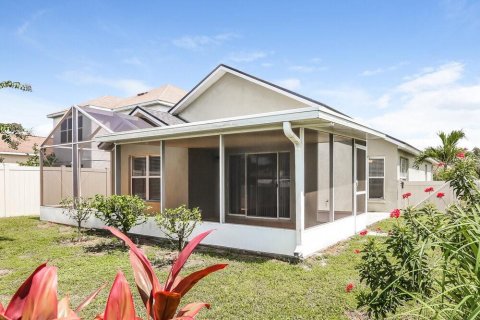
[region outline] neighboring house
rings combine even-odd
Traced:
[[[42,219],[65,223],[69,223],[58,208],[59,201],[66,196],[90,196],[97,193],[134,194],[144,199],[156,211],[183,204],[201,208],[203,223],[195,230],[217,229],[204,243],[212,245],[291,256],[305,257],[354,234],[370,223],[387,217],[388,213],[367,213],[368,191],[368,156],[371,140],[391,143],[396,140],[359,122],[329,106],[221,64],[184,96],[178,89],[177,101],[170,100],[170,107],[154,106],[147,101],[122,104],[118,98],[108,97],[109,105],[93,102],[74,106],[65,112],[52,115],[56,120],[55,128],[42,146],[42,152],[54,152],[60,159],[57,168],[42,168]],[[135,228],[132,232],[153,236],[162,236],[151,218],[147,224]],[[99,227],[98,221],[92,221],[87,225]],[[398,157],[385,151],[385,157]]]
[[[433,166],[436,162],[432,160],[426,161],[417,168],[414,166],[415,158],[420,152],[418,149],[402,141],[388,135],[382,139],[372,139],[368,140],[368,160],[369,164],[368,199],[368,211],[388,212],[395,208],[403,207],[401,196],[404,192],[404,188],[405,182],[433,181]]]
[[[17,164],[20,162],[25,162],[29,156],[33,154],[33,148],[36,143],[39,147],[45,140],[45,137],[35,136],[29,136],[25,141],[21,141],[16,150],[11,148],[8,144],[0,140],[0,159],[3,159],[3,163],[13,164]]]

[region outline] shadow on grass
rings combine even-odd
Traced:
[[[237,249],[233,249],[200,244],[193,252],[202,254],[216,260],[223,260],[227,259],[231,261],[253,263],[260,264],[265,263],[271,260],[277,260],[294,264],[298,264],[301,260],[291,257],[265,254],[246,251]],[[160,268],[172,263],[173,259],[172,256],[177,256],[176,244],[167,239],[141,235],[133,234],[127,234],[130,238],[137,246],[144,245],[150,246],[164,252],[164,258],[157,258],[152,262],[156,267]],[[128,249],[122,242],[111,239],[116,239],[109,231],[100,229],[89,229],[84,231],[84,234],[100,238],[104,240],[103,242],[92,246],[88,246],[84,248],[85,252],[92,253],[99,253],[112,251],[116,250],[127,251]]]
[[[85,246],[83,250],[87,253],[97,253],[95,254],[102,253],[111,253],[114,251],[121,251],[125,252],[128,251],[128,247],[124,245],[124,243],[117,241],[113,241],[109,242],[104,242],[100,243],[90,246]]]
[[[0,241],[14,241],[15,239],[8,237],[0,236]]]

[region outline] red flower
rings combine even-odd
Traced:
[[[403,199],[408,199],[412,194],[409,192],[406,193],[402,195]]]
[[[354,288],[355,287],[353,283],[348,283],[346,286],[345,290],[347,293],[351,292]]]
[[[445,165],[445,163],[444,162],[440,162],[436,165],[439,167],[444,167]]]
[[[398,219],[400,217],[401,213],[402,212],[398,209],[395,209],[391,211],[390,216],[392,218],[396,218]]]
[[[440,199],[444,197],[445,195],[446,194],[442,192],[438,192],[436,196],[436,197]]]
[[[424,191],[424,192],[428,192],[429,193],[434,191],[434,188],[432,187],[427,187]]]
[[[463,152],[458,152],[456,155],[457,158],[461,159],[465,158],[465,153]]]
[[[354,253],[357,254],[361,253],[361,250],[357,249],[356,250],[355,248]]]
[[[367,235],[368,231],[368,230],[365,229],[365,230],[360,231],[359,234],[360,236],[364,236]]]

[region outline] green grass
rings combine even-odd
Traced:
[[[350,282],[358,284],[358,275],[355,268],[361,257],[353,253],[354,249],[361,248],[366,238],[356,236],[300,263],[291,263],[275,259],[209,249],[204,249],[193,254],[184,271],[189,272],[214,263],[229,263],[227,269],[215,273],[203,280],[186,295],[181,305],[196,301],[208,302],[212,304],[212,309],[201,313],[198,319],[349,319],[356,310],[355,292],[345,293],[345,285]],[[128,259],[128,252],[107,234],[90,232],[80,244],[74,243],[75,229],[40,221],[32,217],[0,219],[0,301],[5,305],[16,289],[39,264],[46,261],[59,268],[59,289],[60,295],[70,294],[73,306],[77,305],[82,299],[103,283],[108,282],[110,288],[117,271],[121,270],[126,274],[135,296],[137,313],[144,318],[145,311],[133,284],[133,278]],[[141,242],[141,246],[150,259],[158,262],[158,276],[165,280],[167,268],[164,264],[173,253],[168,245],[156,245],[152,242],[145,244]],[[107,296],[108,288],[80,315],[86,319],[91,319],[103,309]]]

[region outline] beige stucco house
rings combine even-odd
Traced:
[[[404,187],[406,182],[432,181],[435,161],[429,160],[418,166],[418,168],[414,166],[415,158],[421,151],[409,144],[388,135],[382,139],[369,139],[368,144],[369,178],[368,207],[368,211],[388,212],[395,208],[399,208],[403,207],[402,194],[407,191]]]
[[[152,104],[145,101],[126,104],[118,99],[108,98],[115,106],[99,105],[98,101],[74,106],[65,112],[52,115],[56,119],[54,129],[42,146],[42,154],[64,150],[63,159],[56,168],[42,168],[42,219],[64,223],[70,223],[61,213],[57,203],[65,196],[91,196],[97,193],[133,194],[141,197],[156,211],[184,204],[201,209],[203,222],[196,230],[217,229],[205,242],[211,245],[283,255],[305,257],[356,233],[371,223],[387,217],[389,213],[373,213],[366,209],[372,202],[368,195],[370,162],[384,156],[385,209],[389,206],[390,163],[409,150],[399,146],[400,142],[324,104],[227,66],[221,64],[186,94],[176,88],[174,97],[158,99]],[[146,224],[135,228],[132,232],[153,236],[162,236],[151,218]],[[102,224],[93,218],[87,225],[97,227]],[[378,188],[378,182],[373,182],[371,187]]]

